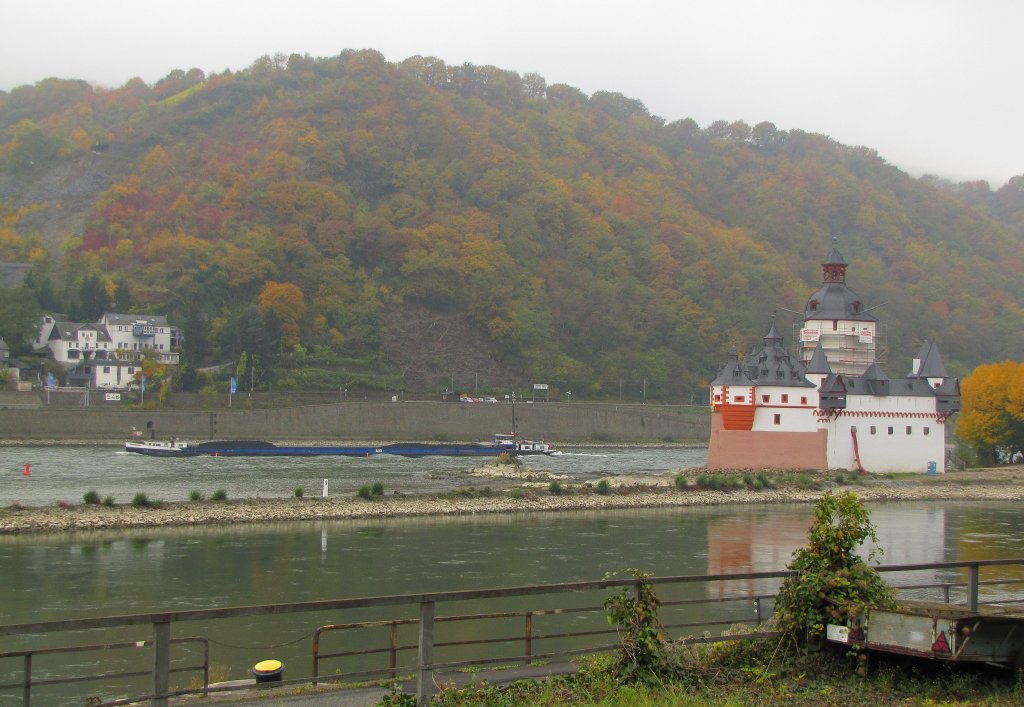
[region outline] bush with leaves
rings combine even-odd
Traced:
[[[638,581],[635,589],[628,587],[604,601],[604,607],[608,613],[608,622],[618,627],[620,638],[619,654],[614,667],[614,673],[619,680],[626,682],[656,683],[675,673],[674,663],[666,646],[666,638],[663,627],[658,618],[658,610],[661,603],[654,591],[650,580],[651,574],[632,568],[628,570]]]
[[[815,519],[809,531],[807,546],[796,551],[788,568],[798,573],[785,579],[775,601],[775,622],[779,630],[798,644],[823,637],[827,623],[842,623],[868,606],[891,606],[894,602],[894,592],[869,564],[882,554],[869,513],[854,493],[845,492],[837,495],[826,493],[815,507]],[[855,553],[867,539],[874,544],[866,562]]]

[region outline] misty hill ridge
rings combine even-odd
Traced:
[[[188,333],[186,357],[194,366],[237,358],[243,350],[312,358],[328,368],[357,365],[430,390],[445,388],[455,367],[486,369],[492,379],[549,382],[560,389],[611,395],[620,381],[643,381],[652,397],[698,399],[730,347],[749,348],[776,306],[799,311],[816,285],[833,234],[850,264],[849,282],[884,323],[890,373],[902,376],[924,337],[939,343],[950,371],[963,374],[981,362],[1017,357],[1024,346],[1021,236],[1024,231],[1024,176],[994,192],[983,182],[954,185],[932,178],[912,179],[867,149],[843,146],[822,135],[722,120],[702,128],[690,119],[665,124],[634,99],[605,91],[589,96],[567,85],[547,85],[542,77],[418,57],[391,64],[375,51],[345,52],[336,57],[265,57],[237,73],[174,72],[151,87],[136,79],[115,90],[96,90],[83,81],[51,79],[0,96],[0,259],[35,263],[34,285],[46,278],[57,302],[68,303],[87,274],[129,290],[133,307],[166,313]],[[438,322],[463,327],[453,347],[425,345]]]

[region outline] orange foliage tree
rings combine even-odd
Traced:
[[[974,447],[987,462],[1012,462],[1024,453],[1024,363],[1007,361],[1002,363],[981,365],[961,383],[962,411],[957,424],[957,434]]]
[[[306,310],[303,293],[300,288],[291,283],[283,282],[267,281],[261,291],[258,301],[258,307],[261,314],[265,317],[271,315],[277,318],[281,327],[281,346],[286,350],[292,349],[300,341],[299,330],[299,323],[305,314]]]

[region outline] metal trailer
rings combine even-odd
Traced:
[[[828,641],[853,646],[859,651],[892,653],[951,662],[966,662],[990,664],[1016,669],[1019,676],[1024,668],[1024,613],[1021,609],[990,605],[971,607],[938,602],[903,601],[894,609],[869,609],[851,619],[849,626],[828,624],[825,635]]]

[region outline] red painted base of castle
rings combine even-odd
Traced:
[[[733,430],[725,429],[721,414],[713,411],[712,415],[707,467],[710,471],[716,469],[804,469],[827,470],[827,431],[803,432]]]

